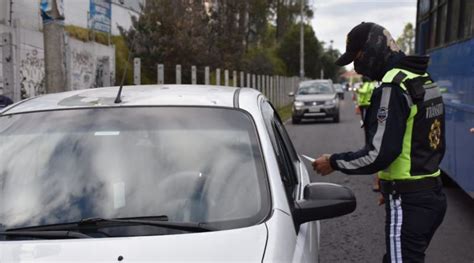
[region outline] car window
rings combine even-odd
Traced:
[[[288,139],[286,131],[282,132],[281,122],[278,116],[269,102],[264,101],[261,106],[264,119],[273,147],[275,151],[280,171],[287,195],[289,200],[294,200],[295,191],[298,181],[297,171],[295,161],[297,160],[296,153],[293,147],[288,148],[288,141],[285,143],[285,137]]]
[[[19,114],[0,118],[0,160],[0,228],[21,227],[71,222],[86,218],[102,217],[107,218],[167,215],[170,221],[213,223],[224,229],[248,226],[262,222],[270,211],[268,185],[256,128],[250,115],[236,109],[193,107],[154,107],[142,108],[127,108],[87,109]],[[135,232],[128,230],[117,235],[139,235],[140,230]]]
[[[281,136],[286,149],[287,149],[290,158],[293,163],[295,162],[299,162],[298,155],[288,134],[285,127],[282,122],[278,114],[274,114],[274,121],[275,125]]]
[[[297,95],[304,95],[323,94],[329,94],[334,93],[334,89],[330,83],[318,82],[313,82],[309,83],[302,83],[298,89]]]

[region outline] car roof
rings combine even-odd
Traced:
[[[332,80],[328,79],[316,79],[314,80],[307,80],[300,82],[300,86],[305,84],[318,83],[332,83]]]
[[[5,115],[37,111],[68,109],[77,108],[110,107],[133,106],[201,106],[224,107],[235,107],[234,96],[239,93],[246,93],[246,98],[251,97],[255,97],[255,101],[260,92],[249,88],[226,87],[222,86],[206,85],[141,85],[139,86],[124,86],[121,97],[122,102],[118,104],[114,103],[119,87],[111,87],[71,91],[44,95],[21,101],[4,109],[1,114]]]

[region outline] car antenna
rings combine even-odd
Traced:
[[[131,45],[131,48],[130,48],[127,60],[127,62],[125,65],[124,71],[122,77],[117,95],[114,102],[115,103],[117,104],[122,102],[121,97],[121,95],[123,87],[123,83],[124,83],[128,68],[128,63],[129,65],[130,61],[132,55],[135,42],[136,38],[137,38],[136,35],[137,34],[135,31]]]

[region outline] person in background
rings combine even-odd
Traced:
[[[14,103],[13,102],[9,97],[8,97],[4,95],[0,95],[0,109],[3,108],[4,108]]]
[[[363,82],[360,88],[356,90],[357,98],[358,112],[360,113],[361,117],[361,125],[363,128],[364,124],[367,110],[369,108],[372,95],[374,88],[375,90],[375,85],[373,81],[368,77],[363,75],[362,79],[362,83]],[[379,181],[378,176],[375,176],[373,181],[372,190],[376,192],[380,191]],[[367,144],[367,137],[365,143]]]
[[[375,87],[374,83],[370,79],[369,77],[363,76],[362,78],[363,82],[360,88],[356,90],[357,96],[357,103],[360,111],[362,123],[363,123],[365,118],[366,112],[370,104],[370,100],[372,95],[372,93]]]
[[[445,152],[445,130],[444,105],[439,87],[432,80],[427,72],[429,57],[413,56],[406,56],[398,47],[388,31],[380,25],[372,23],[362,23],[350,31],[347,37],[346,52],[335,63],[341,66],[354,62],[355,72],[382,82],[373,92],[371,103],[366,113],[364,129],[368,143],[361,149],[356,151],[322,155],[313,162],[313,168],[324,176],[337,170],[347,174],[371,174],[379,172],[380,183],[386,209],[385,226],[386,252],[382,262],[424,262],[426,250],[435,232],[443,221],[447,206],[446,197],[442,190],[439,165]]]

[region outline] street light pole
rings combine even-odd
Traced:
[[[306,0],[301,0],[301,12],[300,35],[300,79],[303,80],[305,76],[304,63],[304,12],[304,1]]]

